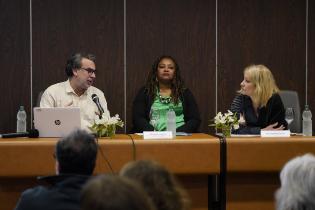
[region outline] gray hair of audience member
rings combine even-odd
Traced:
[[[92,179],[83,187],[80,198],[81,210],[133,210],[156,210],[145,192],[138,183],[128,179],[122,177],[111,175],[101,175]]]
[[[277,210],[315,210],[315,156],[311,154],[305,154],[305,155],[297,157],[291,160],[285,165],[280,174],[281,185],[280,189],[276,193],[276,204]]]
[[[97,145],[94,137],[90,134],[83,130],[78,129],[74,131],[67,136],[59,140],[56,145],[55,151],[55,155],[58,162],[59,168],[59,173],[64,174],[72,174],[91,175],[95,167],[96,160],[97,154]]]
[[[66,74],[69,78],[73,76],[73,69],[77,69],[81,68],[82,63],[81,62],[83,58],[85,58],[94,62],[95,64],[96,57],[92,54],[80,52],[79,53],[75,53],[71,55],[71,56],[67,61],[65,70]]]
[[[148,194],[155,206],[159,210],[185,210],[190,209],[190,200],[188,195],[184,189],[180,185],[172,174],[164,167],[158,163],[154,161],[146,160],[141,160],[137,161],[131,162],[125,165],[120,172],[120,175],[137,181],[142,185],[144,189]]]

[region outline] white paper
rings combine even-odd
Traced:
[[[261,130],[261,137],[290,137],[290,131],[288,130],[275,130],[277,131],[271,130]]]
[[[171,139],[173,138],[172,133],[171,131],[144,131],[143,134],[143,139]]]

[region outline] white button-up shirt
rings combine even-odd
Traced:
[[[70,80],[52,85],[46,89],[42,96],[40,103],[40,107],[80,107],[81,124],[81,128],[90,131],[88,127],[92,126],[94,122],[95,118],[97,118],[99,113],[98,107],[96,105],[93,101],[91,95],[95,94],[99,97],[99,101],[101,105],[104,110],[104,114],[110,115],[107,107],[107,103],[103,92],[96,87],[90,86],[85,92],[85,93],[80,96],[76,94],[70,84]]]

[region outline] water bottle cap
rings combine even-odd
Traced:
[[[20,106],[20,107],[19,111],[24,111],[24,106]]]
[[[174,105],[172,104],[169,105],[169,110],[174,110]]]

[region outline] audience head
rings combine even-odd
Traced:
[[[55,151],[57,166],[57,174],[72,174],[91,175],[94,169],[97,155],[97,145],[94,137],[83,130],[75,130],[70,134],[66,137],[58,141],[56,145]]]
[[[242,94],[250,96],[254,102],[262,106],[265,106],[272,95],[273,94],[279,91],[274,78],[271,72],[266,66],[262,65],[252,65],[247,67],[246,67],[244,71],[244,79],[241,84],[241,89],[240,91]]]
[[[276,200],[277,210],[314,210],[315,208],[315,156],[309,154],[305,154],[307,155],[299,156],[291,160],[285,165],[280,174],[281,187],[276,194]]]
[[[92,179],[84,186],[82,191],[81,198],[81,210],[132,210],[155,210],[150,200],[144,190],[135,182],[126,178],[109,175],[103,175]]]
[[[165,55],[158,57],[154,62],[151,70],[149,73],[146,84],[146,89],[153,100],[156,95],[157,90],[162,82],[162,84],[164,84],[169,85],[172,91],[171,95],[174,102],[178,104],[179,97],[183,92],[184,87],[184,83],[181,77],[180,70],[178,65],[176,61],[173,57],[166,55]]]
[[[187,194],[184,189],[180,186],[173,175],[165,168],[156,162],[147,160],[141,160],[139,161],[131,162],[125,165],[121,170],[120,175],[138,181],[143,187],[155,205],[156,209],[161,210],[185,210],[190,209],[190,200]]]

